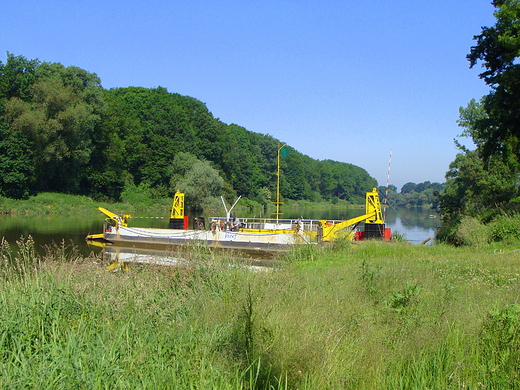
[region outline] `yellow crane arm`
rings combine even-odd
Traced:
[[[98,207],[98,209],[110,219],[114,220],[116,222],[116,226],[122,225],[120,226],[126,227],[127,225],[127,221],[130,217],[130,215],[124,215],[121,217],[118,215],[102,207]]]
[[[324,220],[320,221],[321,227],[323,231],[322,241],[331,241],[337,238],[338,233],[344,229],[348,229],[352,230],[354,226],[363,221],[364,220],[368,220],[376,216],[376,211],[370,213],[347,220],[333,224],[327,225],[327,222]]]
[[[112,219],[119,219],[120,217],[116,214],[108,210],[103,208],[104,207],[98,207],[98,211],[99,210],[108,217]]]

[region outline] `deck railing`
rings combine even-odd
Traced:
[[[319,226],[319,220],[301,219],[280,219],[258,218],[240,218],[238,226],[242,229],[269,230],[295,230],[298,225],[303,228],[303,231],[317,231]],[[209,224],[218,223],[222,230],[231,230],[234,223],[233,220],[228,220],[224,217],[213,217],[209,219]],[[327,223],[336,223],[342,221],[327,221]]]

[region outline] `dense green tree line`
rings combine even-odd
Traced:
[[[399,193],[396,186],[392,185],[388,185],[388,193],[386,187],[380,186],[378,190],[381,199],[387,198],[388,204],[394,207],[422,207],[437,208],[439,196],[444,190],[445,185],[442,183],[426,181],[418,184],[411,182],[404,184]]]
[[[472,150],[455,141],[461,151],[450,165],[446,177],[446,188],[439,199],[444,215],[443,227],[439,237],[456,242],[457,230],[462,221],[477,221],[484,224],[492,223],[498,216],[515,213],[519,210],[520,140],[520,64],[518,60],[520,53],[520,3],[516,0],[497,0],[492,2],[495,9],[496,24],[491,27],[483,27],[480,34],[474,37],[476,45],[472,47],[467,57],[471,67],[481,63],[483,70],[480,77],[490,89],[489,94],[478,100],[472,99],[465,108],[460,108],[460,118],[458,123],[463,129],[461,136],[470,138],[477,148]]]
[[[229,197],[241,195],[265,204],[275,197],[277,179],[277,154],[282,142],[269,135],[254,133],[236,124],[226,124],[214,117],[205,104],[194,98],[169,92],[164,88],[129,87],[106,90],[97,75],[76,67],[28,59],[8,53],[5,64],[0,61],[0,196],[24,198],[39,192],[48,191],[87,195],[97,199],[118,200],[134,191],[156,197],[170,196],[179,188],[194,195],[200,192],[213,197],[221,193]],[[364,169],[350,164],[327,160],[320,162],[289,147],[290,154],[281,160],[281,196],[288,199],[325,200],[343,199],[354,203],[362,202],[366,191],[378,184]]]

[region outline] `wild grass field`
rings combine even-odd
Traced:
[[[500,249],[482,248],[457,248],[440,245],[416,246],[403,243],[364,242],[354,246],[344,243],[332,248],[304,247],[277,259],[272,268],[255,269],[207,251],[190,251],[186,264],[170,267],[130,264],[127,271],[109,272],[100,257],[83,258],[65,246],[52,246],[46,256],[37,257],[29,240],[19,242],[17,258],[11,257],[7,243],[2,242],[0,277],[0,388],[19,389],[443,389],[515,389],[520,387],[520,253],[512,246]]]

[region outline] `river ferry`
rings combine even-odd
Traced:
[[[184,215],[184,194],[177,192],[174,198],[168,229],[132,227],[128,225],[129,215],[120,216],[106,209],[98,207],[107,216],[103,225],[103,233],[87,236],[87,240],[103,240],[111,244],[127,246],[159,245],[176,246],[188,245],[197,246],[201,245],[214,248],[262,251],[286,251],[297,245],[316,245],[343,239],[352,241],[367,238],[379,238],[390,239],[390,229],[385,229],[379,197],[376,187],[366,194],[365,214],[345,221],[325,220],[248,218],[237,221],[230,218],[230,210],[226,209],[226,217],[213,217],[206,221],[202,218],[194,218],[192,230],[188,228],[188,217]],[[364,221],[364,231],[356,231],[357,226]]]

